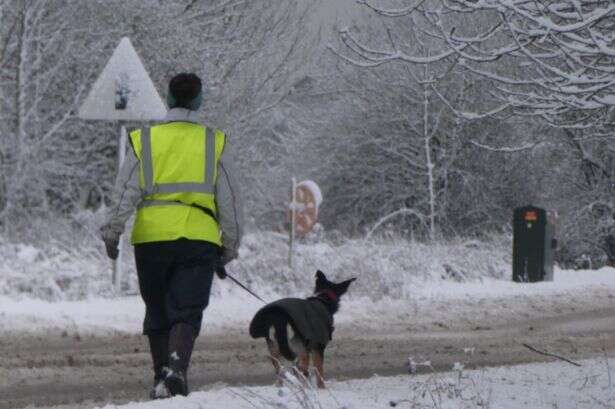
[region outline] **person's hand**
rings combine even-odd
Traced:
[[[103,238],[104,241],[107,255],[110,259],[115,260],[118,258],[119,254],[119,238]]]
[[[217,267],[215,272],[219,279],[226,279],[227,275],[224,265],[221,263],[219,263]]]
[[[236,256],[226,248],[222,247],[220,250],[217,264],[215,273],[220,279],[224,279],[228,276],[225,269],[225,265],[232,261]]]
[[[121,231],[119,232],[110,225],[104,225],[100,230],[100,235],[105,244],[105,247],[107,255],[110,259],[115,260],[119,257],[119,242],[121,234]]]

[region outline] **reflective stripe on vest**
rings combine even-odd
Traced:
[[[154,178],[150,127],[145,127],[141,133],[141,156],[144,184],[143,197],[152,195],[158,193],[183,193],[190,192],[210,194],[214,194],[215,190],[215,167],[216,163],[215,158],[215,131],[206,128],[205,133],[205,148],[206,156],[203,183],[160,183],[154,184],[153,180]]]

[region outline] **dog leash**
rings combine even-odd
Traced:
[[[231,275],[227,273],[224,267],[219,267],[219,271],[225,276],[231,279],[231,281],[232,281],[243,289],[250,294],[265,304],[267,304],[268,303],[259,296],[238,280]]]

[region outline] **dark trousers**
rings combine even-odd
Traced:
[[[167,333],[175,325],[181,323],[187,324],[193,327],[195,336],[200,332],[203,313],[208,304],[214,272],[219,260],[219,247],[209,242],[183,239],[175,241],[135,244],[135,257],[139,283],[141,294],[146,306],[146,312],[143,331],[147,335],[153,335]]]

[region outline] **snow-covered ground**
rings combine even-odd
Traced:
[[[294,271],[287,267],[287,236],[270,232],[252,232],[244,237],[239,259],[228,266],[230,272],[268,300],[291,296],[304,297],[312,292],[315,270],[321,269],[335,280],[357,277],[343,301],[341,311],[335,319],[342,324],[361,319],[363,324],[386,325],[393,329],[401,323],[419,329],[431,326],[453,329],[475,321],[483,324],[497,319],[502,309],[509,310],[507,317],[530,318],[534,315],[546,316],[581,310],[590,310],[596,305],[603,306],[610,301],[615,285],[615,269],[609,268],[593,271],[576,271],[556,270],[555,281],[550,283],[520,284],[511,282],[510,236],[496,236],[480,241],[463,239],[433,243],[422,243],[391,236],[375,237],[371,240],[349,239],[321,230],[298,244]],[[143,315],[143,305],[138,295],[131,248],[127,243],[124,254],[124,291],[134,295],[115,298],[110,278],[111,268],[96,230],[97,215],[85,215],[76,227],[58,223],[57,229],[68,229],[57,239],[30,244],[16,243],[0,235],[0,325],[11,330],[31,332],[52,328],[96,332],[120,331],[138,333]],[[215,280],[211,304],[205,314],[205,325],[212,331],[229,327],[244,327],[261,304],[228,281]],[[370,320],[365,318],[385,316],[386,320]]]
[[[373,300],[364,295],[352,296],[352,286],[348,297],[342,300],[342,310],[336,316],[336,321],[341,329],[355,321],[376,326],[392,328],[402,323],[407,326],[409,322],[417,328],[435,323],[444,328],[454,328],[473,320],[486,324],[497,320],[503,308],[507,310],[506,319],[516,315],[521,319],[529,318],[536,314],[542,316],[556,315],[562,312],[587,310],[610,303],[615,289],[615,269],[606,267],[595,271],[578,271],[556,270],[554,282],[523,284],[491,278],[473,282],[455,282],[440,280],[413,285],[408,299],[384,298]],[[51,302],[22,296],[0,296],[0,327],[17,332],[36,332],[55,328],[90,333],[103,333],[116,331],[138,333],[140,329],[144,311],[143,301],[137,296],[117,298],[93,298],[84,300]],[[205,314],[205,326],[211,331],[245,327],[262,303],[236,287],[228,279],[226,282],[215,281],[216,290]],[[265,295],[270,301],[285,296],[305,297],[309,295],[311,287],[302,292],[283,292],[266,291]],[[371,319],[377,317],[387,317],[387,320]]]
[[[484,329],[493,328],[493,342],[497,343],[511,336],[498,330],[519,321],[521,328],[534,318],[544,321],[557,316],[585,312],[583,320],[595,311],[609,309],[615,304],[615,268],[577,271],[556,269],[554,282],[528,284],[513,283],[510,279],[509,241],[501,237],[487,242],[461,241],[428,245],[391,239],[368,242],[361,240],[336,240],[330,237],[318,238],[299,244],[294,272],[284,266],[287,248],[283,237],[274,233],[248,234],[241,250],[241,258],[228,269],[269,301],[288,296],[304,297],[311,294],[315,269],[321,268],[334,279],[359,278],[342,300],[342,308],[336,316],[336,332],[340,339],[379,337],[402,340],[396,359],[412,351],[404,342],[410,333],[415,341],[422,335],[455,338],[472,330],[474,339],[485,335]],[[337,408],[356,409],[389,407],[390,401],[399,401],[398,407],[453,409],[480,408],[596,408],[614,406],[609,365],[605,359],[585,361],[580,369],[563,363],[462,371],[460,366],[450,373],[329,382],[328,391],[308,391],[288,386],[281,390],[271,387],[231,387],[221,384],[209,384],[186,399],[125,405],[126,409],[207,407],[258,408]],[[115,297],[109,284],[109,264],[94,238],[84,238],[73,246],[53,244],[53,249],[6,242],[0,236],[0,254],[7,261],[0,266],[0,328],[18,342],[22,334],[41,334],[53,332],[73,336],[92,334],[119,338],[140,332],[144,306],[138,295]],[[210,305],[204,315],[208,336],[241,336],[253,315],[262,304],[229,281],[216,280]],[[128,365],[130,379],[140,376],[146,357],[135,353]],[[41,364],[48,373],[71,374],[72,367],[49,368],[47,352],[38,352]],[[39,385],[39,371],[23,366],[24,382],[33,387]],[[546,346],[562,348],[557,335],[547,333],[554,328],[532,330],[539,342],[543,333],[552,336]],[[442,348],[432,351],[431,337],[426,344],[427,350],[417,348],[435,361],[442,355]],[[512,351],[490,348],[487,362],[512,362],[508,358],[500,361],[493,354]],[[134,273],[128,268],[125,289],[135,294]],[[107,368],[92,367],[88,364],[78,370],[79,376],[91,371],[107,373]],[[592,326],[592,322],[572,322],[577,334]],[[88,340],[87,348],[94,348],[103,363],[106,351],[94,346],[95,340]],[[592,347],[601,340],[603,324],[593,332]],[[141,345],[129,336],[123,351]],[[18,365],[27,365],[28,350],[23,349],[25,362],[17,359]],[[346,342],[341,356],[355,347]],[[464,347],[451,341],[441,346]],[[127,251],[126,265],[133,264]],[[580,357],[596,357],[594,353]]]
[[[391,377],[374,377],[365,380],[329,381],[327,390],[321,391],[301,387],[299,382],[288,380],[283,388],[269,387],[227,387],[223,384],[213,385],[202,391],[196,391],[186,398],[180,397],[171,400],[128,404],[121,406],[105,406],[106,409],[170,409],[201,408],[266,409],[316,408],[339,409],[369,409],[390,407],[424,409],[521,409],[611,408],[615,406],[615,387],[613,383],[612,364],[606,359],[581,361],[581,368],[562,362],[469,370],[463,370],[463,364],[458,364],[451,372]]]

